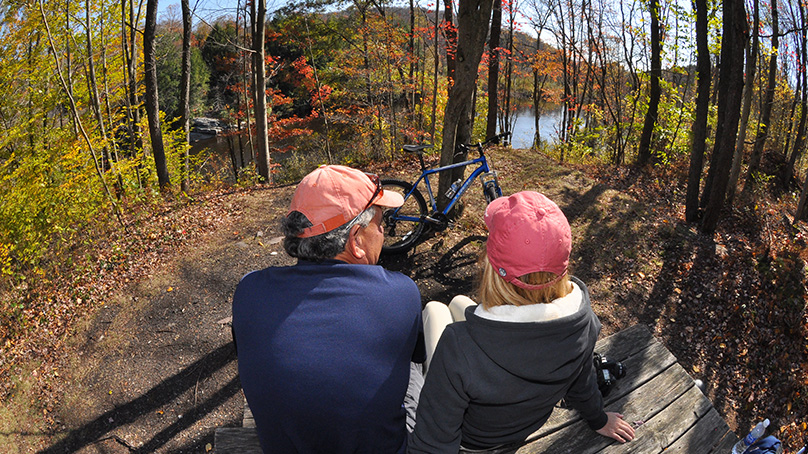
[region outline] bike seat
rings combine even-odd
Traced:
[[[433,147],[433,145],[431,144],[423,144],[421,145],[403,145],[402,148],[403,151],[413,153],[421,153],[424,149],[428,149]]]

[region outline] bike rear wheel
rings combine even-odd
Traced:
[[[385,237],[382,253],[387,254],[393,254],[406,252],[415,245],[425,228],[424,218],[427,216],[428,210],[425,200],[421,193],[416,188],[405,200],[401,208],[385,210],[383,218]],[[392,179],[382,179],[381,183],[384,191],[395,191],[406,197],[412,188],[411,183]],[[411,219],[400,219],[405,216]]]

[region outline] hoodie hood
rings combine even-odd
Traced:
[[[566,381],[581,370],[585,361],[592,362],[592,347],[595,343],[601,328],[601,324],[591,309],[589,293],[584,283],[571,275],[570,279],[581,289],[582,300],[577,311],[571,315],[547,321],[525,322],[518,323],[492,320],[480,317],[474,313],[475,307],[468,308],[466,312],[466,327],[471,338],[483,353],[493,362],[510,373],[522,379],[533,382],[550,383],[558,383]]]

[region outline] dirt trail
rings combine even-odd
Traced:
[[[236,219],[178,252],[175,257],[142,282],[122,290],[86,322],[87,326],[68,343],[72,352],[64,379],[69,383],[58,412],[64,429],[42,453],[206,452],[206,445],[213,444],[213,428],[240,423],[243,399],[237,377],[236,362],[230,331],[230,299],[240,277],[252,269],[291,263],[278,244],[274,220],[283,213],[282,205],[288,205],[293,187],[227,195],[222,202]]]
[[[1,446],[1,452],[84,453],[205,453],[212,447],[215,427],[240,425],[243,402],[230,330],[231,296],[241,276],[252,270],[294,262],[282,250],[277,225],[288,206],[295,186],[240,192],[220,196],[215,202],[223,206],[230,220],[180,250],[139,283],[122,287],[113,299],[89,316],[68,343],[60,378],[65,385],[58,407],[53,409],[57,423],[54,433],[41,433],[41,426],[12,439],[18,451]],[[676,313],[689,289],[674,288],[672,277],[678,269],[677,254],[700,254],[700,265],[711,273],[715,244],[632,198],[540,155],[517,150],[491,153],[506,195],[525,189],[543,191],[565,211],[573,228],[573,272],[590,286],[594,308],[604,325],[603,336],[639,322],[648,325],[678,355],[690,352],[688,344],[676,345],[681,328],[670,329],[676,322],[699,335],[703,312]],[[471,190],[466,197],[465,211],[451,230],[432,234],[409,255],[383,258],[381,265],[410,275],[419,286],[424,302],[434,299],[445,302],[458,293],[472,294],[477,255],[485,236],[482,222],[483,196]],[[711,397],[734,428],[733,401],[714,388]],[[370,169],[382,175],[410,179],[416,173],[404,163],[396,163],[396,169],[381,167]],[[685,358],[695,371],[697,363],[707,381],[717,377],[703,358]]]

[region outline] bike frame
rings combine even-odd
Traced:
[[[487,160],[484,154],[477,158],[432,169],[423,169],[421,174],[405,197],[405,200],[410,197],[412,193],[423,180],[429,199],[429,205],[433,212],[437,212],[437,203],[433,193],[430,181],[429,176],[434,174],[453,169],[479,163],[480,164],[466,179],[456,193],[450,200],[450,202],[445,209],[439,213],[446,215],[467,190],[470,186],[473,180],[482,175],[490,172]],[[395,219],[402,220],[424,222],[437,222],[436,220],[428,217],[424,219],[408,216],[398,216],[397,209],[393,215]]]

